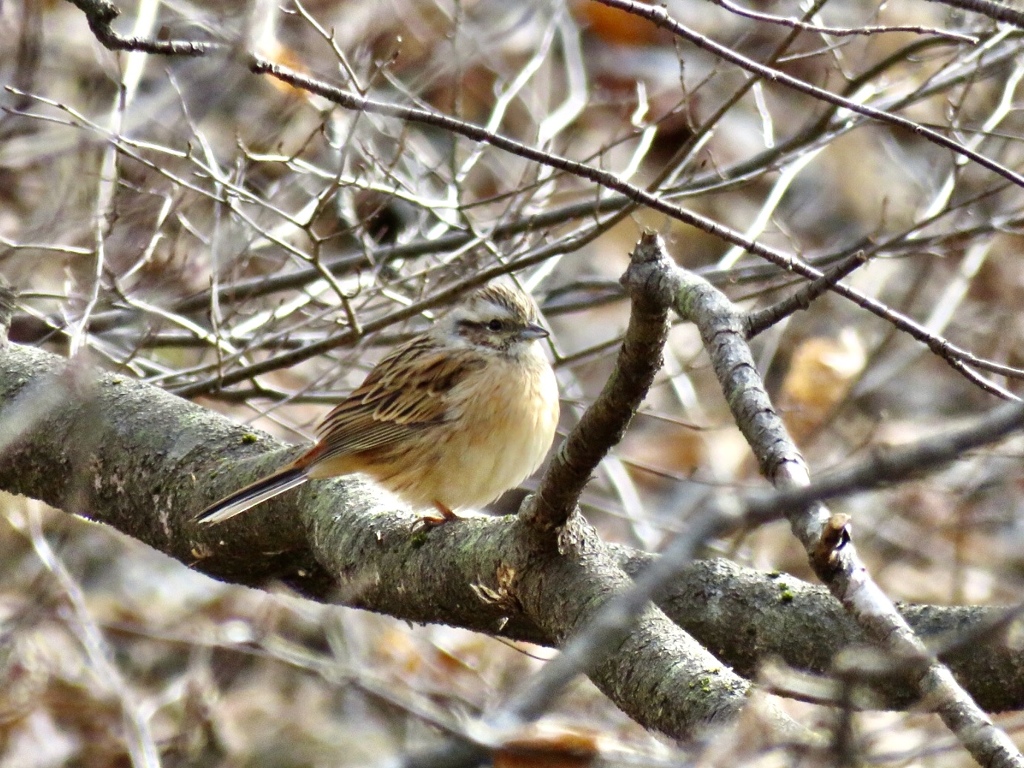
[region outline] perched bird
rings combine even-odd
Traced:
[[[316,445],[288,465],[215,503],[196,518],[205,524],[224,521],[308,480],[363,473],[417,510],[435,508],[441,516],[423,518],[435,524],[455,517],[454,510],[482,507],[536,471],[552,442],[559,414],[558,391],[554,373],[538,341],[549,334],[538,323],[538,309],[532,298],[508,280],[488,284],[465,299],[427,331],[393,350],[373,368],[362,384],[329,413],[318,429]]]

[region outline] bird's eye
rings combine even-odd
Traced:
[[[498,332],[504,329],[504,325],[502,321],[498,319],[491,319],[487,324],[487,328],[492,332]]]

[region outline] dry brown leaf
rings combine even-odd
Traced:
[[[837,337],[816,337],[808,339],[799,345],[792,356],[789,369],[783,383],[780,401],[783,409],[785,422],[798,442],[814,432],[848,393],[850,387],[866,363],[866,352],[858,334],[851,328],[844,328]]]

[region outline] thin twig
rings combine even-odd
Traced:
[[[799,310],[806,310],[814,300],[833,288],[837,283],[860,267],[867,263],[868,257],[864,251],[858,251],[841,261],[818,278],[803,286],[785,299],[773,305],[748,314],[745,321],[747,339],[753,338],[779,321]]]
[[[147,718],[142,712],[136,695],[130,688],[112,659],[110,650],[89,610],[83,589],[75,580],[50,546],[43,533],[38,507],[33,507],[28,511],[25,534],[30,540],[38,558],[52,575],[62,591],[71,610],[68,620],[69,627],[87,655],[91,669],[101,683],[115,696],[120,708],[125,732],[126,748],[134,768],[160,768],[159,752]]]
[[[247,60],[250,71],[259,74],[267,74],[285,83],[323,97],[347,109],[366,111],[433,126],[491,145],[519,156],[580,177],[621,193],[629,199],[707,232],[787,270],[815,280],[823,274],[794,256],[753,241],[707,217],[695,213],[624,181],[615,174],[538,149],[461,120],[428,110],[375,100],[327,83],[251,54]],[[688,30],[669,17],[663,9],[622,0],[601,0],[612,6],[638,14],[670,29],[716,54],[754,73],[856,113],[901,126],[975,161],[1018,185],[1024,186],[1024,178],[997,163],[926,127],[886,111],[868,107],[811,85],[753,61]],[[930,332],[920,324],[850,287],[838,284],[832,290],[868,311],[880,317],[922,343],[970,381],[1001,397],[1012,398],[1012,394],[982,379],[971,368],[976,368],[1011,377],[1024,378],[1024,371],[985,360]],[[195,396],[313,356],[334,346],[329,341],[309,348],[305,354],[293,353],[285,362],[270,360],[207,381],[182,387],[179,395]],[[76,5],[89,15],[94,7],[113,8],[110,3],[74,0]],[[105,17],[90,16],[90,24],[101,24]],[[351,340],[338,339],[338,347]]]
[[[8,337],[14,312],[17,306],[17,294],[4,277],[0,274],[0,349],[8,343]]]
[[[103,45],[112,50],[140,51],[160,55],[186,56],[190,57],[203,56],[210,52],[227,50],[227,46],[223,43],[190,41],[160,41],[139,37],[125,37],[115,32],[111,25],[120,14],[119,8],[107,0],[68,0],[82,11],[87,17],[91,31]]]
[[[1011,24],[1024,30],[1024,13],[1008,5],[990,0],[930,0],[952,7],[986,16],[993,20]]]
[[[797,91],[842,108],[910,131],[977,163],[1019,186],[1024,188],[1024,176],[944,135],[917,122],[843,97],[761,64],[686,27],[670,16],[664,7],[648,5],[632,0],[595,0],[603,4],[646,19],[696,46],[746,70]]]
[[[859,36],[885,33],[908,32],[924,35],[930,35],[962,43],[977,44],[977,37],[931,27],[912,25],[883,25],[840,28],[805,22],[792,18],[757,12],[740,6],[727,0],[713,0],[714,3],[736,15],[756,21],[762,21],[809,32],[831,36]]]

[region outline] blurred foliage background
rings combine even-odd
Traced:
[[[590,182],[432,126],[341,108],[268,77],[255,77],[231,55],[180,58],[105,51],[70,2],[0,3],[0,273],[22,293],[11,339],[124,371],[297,443],[310,438],[313,425],[387,348],[431,321],[433,293],[486,268],[507,264],[543,307],[563,393],[563,435],[606,381],[629,310],[616,281],[643,226],[661,231],[678,263],[702,273],[750,309],[770,305],[800,285],[795,278],[698,229],[625,203]],[[822,269],[859,250],[869,258],[846,282],[977,356],[1011,367],[1023,363],[1020,188],[914,133],[862,117],[752,74],[639,18],[590,1],[313,0],[264,4],[141,0],[121,3],[120,33],[254,45],[266,58],[381,100],[432,110],[601,169]],[[45,767],[143,764],[157,750],[164,765],[298,766],[373,765],[431,740],[436,730],[499,700],[550,652],[442,627],[409,627],[389,619],[219,584],[111,531],[9,496],[0,500],[0,765]],[[1021,32],[936,3],[832,0],[811,13],[791,0],[746,5],[670,0],[667,11],[699,35],[807,82],[935,129],[1013,170],[1022,168]],[[754,340],[762,372],[815,472],[826,471],[883,446],[922,437],[994,405],[996,398],[887,321],[831,293]],[[863,555],[893,598],[938,603],[1016,602],[1022,572],[1018,444],[966,457],[940,474],[844,501]],[[663,373],[630,431],[586,492],[584,512],[607,539],[654,551],[719,489],[762,485],[690,327],[674,328]],[[629,721],[582,681],[543,725],[545,739],[578,746],[583,764],[596,749],[608,765],[676,765],[695,759]],[[931,718],[912,714],[858,715],[861,739],[873,763],[953,766],[966,760]],[[720,542],[707,554],[808,577],[805,555],[780,524]],[[742,729],[703,754],[708,763],[789,761]],[[808,724],[828,720],[827,710],[786,702]],[[1022,390],[1015,378],[980,371],[992,389]],[[499,502],[497,511],[514,511],[521,493]]]

